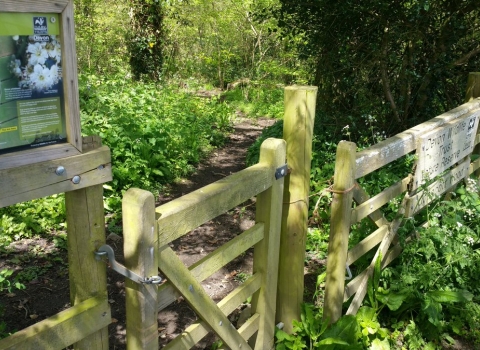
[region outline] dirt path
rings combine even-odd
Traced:
[[[7,325],[6,333],[20,330],[69,307],[69,295],[66,251],[62,250],[45,240],[29,240],[16,242],[11,253],[0,253],[0,266],[16,269],[30,269],[39,276],[28,284],[25,290],[16,290],[12,293],[0,293],[0,303],[5,309],[4,318]],[[224,147],[214,153],[198,167],[197,172],[190,177],[171,186],[167,193],[163,193],[158,200],[158,205],[188,193],[245,168],[246,151],[260,134],[263,128],[274,123],[272,119],[242,120],[235,124],[235,130]],[[173,243],[172,246],[184,263],[189,266],[254,224],[254,203],[250,201],[207,223]],[[209,295],[215,300],[220,300],[251,274],[252,259],[251,252],[247,252],[213,275],[202,283]],[[109,328],[110,340],[110,349],[125,349],[125,294],[123,277],[109,269],[108,274],[108,295],[112,313],[112,323]],[[159,313],[160,343],[165,344],[183,331],[186,326],[196,321],[197,317],[181,298]],[[113,247],[118,261],[123,262],[123,239],[116,235],[109,235],[107,243]],[[196,349],[208,348],[215,340],[215,336],[210,335],[197,345]],[[233,314],[233,323],[237,321],[240,310]]]

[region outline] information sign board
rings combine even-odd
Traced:
[[[59,37],[59,14],[19,13],[10,14],[0,13],[0,43],[3,47],[3,55],[0,59],[0,75],[4,78],[0,82],[0,151],[31,147],[43,146],[66,141],[67,137],[65,125],[64,99],[62,78],[61,41]]]
[[[480,111],[478,111],[459,119],[455,120],[420,137],[417,146],[417,165],[411,190],[412,191],[428,181],[433,179],[455,164],[459,162],[473,151],[474,144],[479,121]]]
[[[48,155],[48,146],[65,144],[66,153],[75,154],[69,146],[73,146],[75,151],[81,151],[81,138],[78,102],[78,89],[73,24],[73,0],[44,1],[22,0],[0,0],[0,160],[6,159],[13,164],[12,155],[20,154],[30,161],[36,158],[17,151],[33,151],[39,148],[45,149],[41,160],[57,157]],[[57,146],[55,154],[59,154]],[[15,159],[15,164],[20,163]]]

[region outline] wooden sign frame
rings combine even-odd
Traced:
[[[0,154],[0,170],[20,167],[39,162],[53,160],[82,154],[82,143],[80,121],[80,115],[78,91],[77,61],[75,45],[74,23],[73,0],[0,0],[0,13],[22,13],[48,17],[49,14],[58,15],[59,21],[59,34],[61,46],[61,74],[63,93],[62,109],[64,116],[66,142],[22,150],[3,150],[7,153]]]

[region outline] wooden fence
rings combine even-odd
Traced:
[[[0,196],[0,207],[6,206],[53,194],[65,192],[65,202],[67,213],[68,252],[70,293],[72,307],[16,333],[0,341],[0,350],[24,349],[62,349],[75,343],[75,349],[108,349],[108,326],[111,322],[110,308],[107,297],[106,270],[104,265],[95,260],[94,251],[105,243],[105,221],[103,203],[103,191],[102,184],[112,180],[110,149],[102,145],[100,137],[83,137],[83,153],[54,160],[44,160],[33,164],[4,169],[5,163],[0,163],[0,185],[2,189]],[[80,181],[72,181],[76,175]]]
[[[124,198],[125,256],[126,265],[138,276],[156,275],[159,267],[168,279],[168,283],[159,288],[151,284],[139,284],[127,279],[127,348],[132,349],[158,349],[157,313],[173,301],[178,293],[183,294],[203,321],[188,328],[184,333],[169,344],[167,348],[190,348],[212,328],[230,348],[250,349],[247,340],[257,349],[273,348],[274,326],[281,319],[289,329],[292,320],[300,318],[300,305],[303,300],[303,258],[306,236],[306,222],[300,221],[308,215],[308,189],[316,87],[296,86],[285,88],[285,112],[284,136],[290,143],[286,146],[283,140],[269,140],[262,147],[259,164],[155,209],[152,194],[136,189],[129,190]],[[107,297],[106,265],[98,261],[100,248],[105,246],[105,224],[102,184],[112,180],[110,149],[102,146],[100,137],[83,137],[82,152],[59,147],[55,159],[40,152],[28,162],[17,163],[18,157],[4,155],[0,166],[0,207],[64,192],[67,215],[70,294],[73,307],[16,333],[0,341],[0,349],[62,349],[73,344],[75,349],[108,349],[108,328],[111,318]],[[167,244],[208,220],[258,194],[256,225],[188,269],[184,267]],[[254,275],[217,305],[210,300],[201,287],[199,282],[254,245]],[[253,316],[238,330],[231,327],[226,316],[249,297],[253,295],[252,304]],[[284,251],[285,255],[279,265],[279,251]],[[0,52],[0,58],[8,57],[6,49]],[[296,276],[291,275],[292,269],[301,272]],[[284,158],[290,159],[288,169]],[[291,255],[292,249],[301,253]],[[275,179],[276,170],[282,173]]]
[[[474,172],[480,167],[480,158],[471,162],[470,156],[475,147],[480,141],[480,136],[477,132],[480,114],[480,98],[472,98],[480,96],[480,74],[474,72],[470,77],[466,103],[450,111],[387,139],[362,151],[357,152],[355,143],[343,141],[339,143],[336,156],[332,206],[331,211],[331,228],[328,252],[324,314],[324,319],[334,322],[341,316],[343,303],[353,297],[346,314],[355,314],[360,306],[366,294],[368,281],[378,257],[382,256],[382,269],[386,266],[402,252],[397,233],[405,218],[411,217]],[[357,180],[414,151],[417,158],[413,172],[397,183],[374,195],[368,194],[362,189]],[[348,251],[350,227],[364,219],[370,220],[376,225],[377,229]],[[378,247],[369,266],[345,285],[346,267],[353,265],[356,261],[376,247]],[[381,208],[400,195],[405,195],[395,218],[389,222],[382,213]],[[425,188],[424,184],[432,179],[436,180]],[[352,208],[353,201],[357,204]]]
[[[190,349],[212,329],[222,339],[225,345],[233,349],[251,349],[248,340],[255,334],[254,349],[272,349],[274,342],[275,314],[277,287],[281,218],[286,154],[286,145],[284,140],[268,139],[261,146],[260,163],[156,208],[152,193],[137,189],[130,189],[123,198],[125,267],[141,276],[155,276],[159,268],[168,281],[159,287],[128,281],[126,286],[127,296],[127,349],[158,349],[158,335],[157,312],[176,300],[180,293],[202,320],[190,326],[180,335],[167,345],[164,349]],[[188,268],[179,259],[170,247],[169,243],[208,221],[257,195],[256,224],[252,227]],[[254,252],[253,275],[216,305],[205,292],[200,282],[253,246]],[[250,296],[252,296],[252,316],[237,330],[227,316]]]

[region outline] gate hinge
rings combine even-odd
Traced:
[[[276,180],[277,180],[286,176],[289,172],[288,165],[286,164],[276,169],[275,176]]]
[[[102,245],[99,250],[94,253],[96,260],[101,260],[105,256],[106,256],[110,265],[112,269],[120,274],[136,283],[147,284],[159,284],[162,282],[162,278],[159,276],[146,277],[142,277],[135,273],[116,261],[113,249],[108,245]]]

